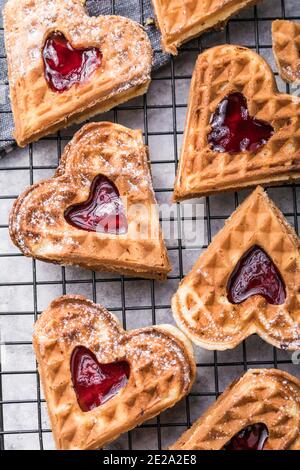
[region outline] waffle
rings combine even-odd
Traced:
[[[272,369],[254,369],[248,371],[243,377],[232,383],[218,399],[194,425],[191,429],[184,433],[170,449],[175,450],[222,450],[239,431],[251,425],[261,423],[267,425],[269,436],[265,444],[264,450],[300,450],[300,383],[299,379],[283,371]]]
[[[215,28],[219,28],[223,27],[231,16],[237,13],[242,9],[257,4],[261,0],[163,0],[152,0],[157,20],[162,36],[162,45],[165,52],[175,55],[178,53],[177,48],[185,42],[202,34],[206,31]]]
[[[55,176],[28,187],[15,203],[10,216],[10,231],[11,239],[24,255],[45,261],[67,265],[77,265],[89,269],[122,273],[126,275],[157,279],[165,279],[171,268],[161,232],[148,162],[147,148],[143,144],[141,131],[134,131],[119,125],[107,122],[87,124],[77,133],[66,148]],[[81,230],[68,223],[65,217],[65,211],[70,207],[88,200],[92,183],[99,173],[109,178],[117,187],[127,213],[128,227],[127,233],[119,235]]]
[[[75,123],[79,123],[97,114],[102,113],[136,96],[146,93],[149,85],[152,62],[152,48],[146,32],[136,23],[128,19],[116,16],[89,17],[85,12],[82,0],[9,0],[4,9],[5,42],[7,54],[11,101],[15,124],[15,139],[21,147],[46,135]],[[57,93],[51,89],[45,79],[44,66],[41,51],[47,38],[54,30],[64,34],[74,48],[87,47],[100,47],[103,57],[101,65],[87,81],[62,93]]]
[[[216,235],[206,251],[202,253],[192,270],[183,280],[172,302],[174,316],[180,328],[198,345],[211,350],[224,350],[234,348],[250,335],[256,333],[269,343],[279,348],[291,350],[300,349],[300,306],[299,301],[300,267],[299,240],[279,210],[272,202],[262,188],[258,187],[241,205],[227,221],[224,228]],[[270,257],[282,276],[286,291],[285,303],[278,305],[273,305],[260,295],[255,295],[239,304],[230,303],[227,294],[227,288],[230,277],[242,256],[255,245],[261,247]]]
[[[174,200],[181,200],[229,190],[235,190],[259,184],[278,184],[284,181],[300,179],[300,99],[295,97],[278,92],[274,76],[269,66],[264,59],[251,50],[239,46],[223,45],[208,50],[199,56],[192,79],[184,141],[175,185]],[[220,102],[228,95],[235,92],[243,94],[247,98],[249,113],[253,116],[272,125],[275,132],[268,142],[253,153],[246,151],[233,154],[215,152],[208,142],[208,135],[211,131],[210,120]]]
[[[273,49],[278,68],[281,76],[285,81],[297,84],[300,84],[300,23],[284,20],[275,20],[272,25]]]
[[[166,325],[144,328],[127,332],[122,329],[117,319],[103,307],[95,304],[81,296],[66,296],[56,299],[39,319],[35,327],[33,343],[39,366],[39,370],[51,420],[53,433],[58,450],[89,450],[98,449],[115,439],[121,434],[139,425],[172,406],[189,392],[195,377],[195,364],[191,345],[182,333],[174,327]],[[115,397],[89,412],[83,412],[80,407],[73,387],[70,366],[72,352],[78,345],[86,347],[94,353],[100,363],[106,364],[126,360],[130,366],[130,374],[128,384]]]

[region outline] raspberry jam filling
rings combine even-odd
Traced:
[[[87,80],[101,64],[102,60],[102,54],[99,49],[92,47],[84,49],[75,49],[61,32],[54,32],[47,39],[43,49],[43,55],[45,71],[45,77],[48,84],[53,91],[59,92],[63,92],[69,89],[75,84],[81,83]]]
[[[255,450],[263,450],[269,435],[267,427],[262,422],[257,424],[251,425],[242,430],[233,437],[229,443],[225,446],[223,450],[246,450],[250,451]]]
[[[85,412],[90,411],[102,405],[119,393],[121,389],[127,385],[130,373],[130,368],[128,363],[124,361],[108,364],[99,364],[94,354],[88,349],[82,346],[78,346],[73,352],[71,360],[71,370],[73,385],[80,408]]]
[[[72,206],[66,210],[65,215],[66,222],[79,229],[91,232],[108,233],[118,235],[127,233],[128,229],[128,225],[124,207],[117,188],[112,181],[102,175],[98,175],[94,180],[92,184],[89,198],[86,202]]]
[[[267,123],[256,119],[250,116],[248,111],[246,98],[240,93],[232,93],[223,99],[219,104],[215,112],[212,116],[210,125],[212,129],[208,136],[208,141],[212,148],[216,152],[220,152],[237,153],[246,151],[253,152],[257,151],[261,146],[265,145],[274,133],[273,127]]]
[[[280,305],[285,302],[286,296],[285,286],[279,271],[265,251],[258,246],[255,245],[247,252],[243,256],[238,263],[229,280],[227,288],[228,296],[229,301],[233,304],[239,304],[254,295],[260,295],[264,297],[269,304]]]

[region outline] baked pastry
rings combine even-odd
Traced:
[[[9,223],[11,239],[24,254],[41,260],[66,265],[76,265],[95,270],[117,272],[127,275],[164,280],[171,269],[161,231],[148,163],[148,154],[143,142],[141,131],[134,131],[113,123],[103,122],[87,124],[77,133],[66,148],[55,176],[48,180],[41,181],[26,189],[16,201],[12,210]]]
[[[234,348],[250,335],[256,333],[266,341],[278,348],[296,350],[300,348],[300,306],[299,302],[300,284],[300,258],[298,237],[279,210],[269,198],[262,188],[258,187],[240,206],[227,221],[224,228],[216,235],[206,251],[202,253],[192,270],[182,281],[172,302],[174,316],[179,326],[196,344],[211,350],[224,350]]]
[[[230,17],[237,13],[242,9],[257,4],[261,0],[159,0],[152,0],[157,20],[162,36],[162,46],[165,52],[176,55],[178,53],[177,48],[185,42],[213,28],[222,28],[226,23]]]
[[[181,332],[171,325],[153,326],[127,332],[122,329],[117,319],[103,307],[95,304],[81,296],[64,296],[55,300],[37,321],[33,337],[33,343],[39,366],[39,370],[46,399],[54,437],[58,450],[89,450],[98,449],[115,439],[121,434],[137,426],[173,406],[189,392],[195,377],[195,363],[191,344]]]
[[[146,92],[150,83],[150,76],[152,64],[152,48],[147,35],[140,25],[126,18],[111,16],[89,17],[86,13],[84,7],[85,0],[10,0],[5,4],[4,13],[5,42],[7,54],[11,101],[15,124],[15,138],[19,146],[23,146],[44,136],[75,123],[79,123],[97,114],[105,112],[117,105]]]
[[[254,369],[248,371],[243,377],[232,383],[218,399],[192,427],[180,437],[178,441],[172,446],[170,450],[300,450],[300,380],[284,371],[272,369]]]
[[[274,54],[280,74],[283,80],[296,84],[300,84],[300,23],[296,23],[292,21],[284,20],[277,20],[272,23],[272,28],[273,50]]]
[[[208,50],[199,56],[192,79],[184,141],[176,179],[174,197],[176,201],[228,190],[234,190],[266,183],[276,184],[300,178],[300,152],[298,135],[300,135],[300,99],[290,95],[278,93],[273,73],[264,59],[254,52],[246,48],[232,45],[223,45]]]

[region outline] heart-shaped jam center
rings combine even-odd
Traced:
[[[237,153],[245,151],[255,152],[269,140],[274,133],[273,127],[267,123],[256,119],[250,116],[248,111],[246,98],[240,93],[232,93],[223,99],[219,104],[211,119],[211,131],[208,136],[208,141],[214,151],[219,152]]]
[[[286,296],[285,286],[279,271],[265,251],[258,246],[255,245],[240,259],[229,280],[227,288],[228,296],[229,301],[233,304],[239,304],[254,295],[261,295],[271,304],[276,305],[280,305],[285,302]]]
[[[224,446],[224,450],[263,450],[269,435],[268,429],[264,423],[258,423],[247,427],[236,434],[226,446]]]
[[[72,206],[65,211],[65,218],[68,223],[79,229],[91,232],[96,232],[114,234],[118,235],[127,233],[128,229],[128,225],[124,207],[117,188],[112,181],[102,175],[98,175],[93,181],[89,198],[86,202]]]
[[[101,65],[102,59],[102,54],[100,50],[94,47],[83,49],[74,49],[70,43],[61,32],[53,32],[47,39],[44,46],[43,53],[46,80],[52,90],[58,92],[63,92],[71,88],[74,84],[86,81],[95,71]]]
[[[88,412],[112,399],[121,389],[125,387],[128,382],[130,371],[129,364],[125,361],[108,364],[99,364],[94,354],[88,349],[82,346],[74,348],[71,360],[71,370],[73,385],[77,398],[80,407],[84,412]]]

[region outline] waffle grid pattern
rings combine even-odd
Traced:
[[[300,25],[297,23],[289,21],[280,21],[280,20],[273,23],[273,27],[272,29],[274,46],[273,47],[280,74],[282,78],[289,82],[293,82],[300,83]]]
[[[16,276],[13,282],[5,282],[3,270],[0,275],[0,288],[3,298],[24,293],[24,305],[27,306],[26,292],[33,294],[33,308],[16,309],[7,305],[0,308],[0,323],[3,336],[1,340],[1,352],[5,355],[7,350],[12,351],[16,362],[13,366],[10,360],[7,366],[3,356],[0,366],[0,449],[23,448],[47,449],[53,446],[50,436],[51,432],[46,417],[46,409],[34,360],[24,367],[22,351],[31,349],[31,340],[15,340],[5,326],[9,317],[18,324],[33,323],[40,313],[39,292],[56,288],[58,295],[69,293],[81,293],[84,286],[89,288],[92,301],[100,302],[104,299],[99,294],[99,289],[109,297],[110,289],[119,289],[119,305],[111,306],[108,301],[106,307],[120,317],[125,328],[140,327],[132,323],[136,313],[142,314],[147,325],[150,321],[154,324],[161,323],[162,312],[169,312],[171,296],[179,282],[192,266],[186,266],[187,254],[193,252],[193,263],[197,258],[199,252],[209,244],[212,237],[242,199],[243,193],[231,193],[233,207],[227,211],[224,205],[222,211],[216,210],[216,199],[211,197],[203,199],[205,207],[206,245],[194,246],[192,251],[180,236],[184,222],[182,206],[177,205],[174,219],[178,221],[178,243],[169,246],[170,256],[177,266],[168,279],[171,288],[167,296],[161,284],[154,281],[146,281],[149,294],[147,301],[142,297],[139,303],[130,302],[127,293],[131,280],[124,277],[100,277],[94,272],[90,278],[71,278],[66,268],[59,268],[62,276],[53,280],[41,279],[39,275],[40,264],[30,259],[31,280]],[[130,103],[115,110],[108,117],[126,126],[126,113],[134,113],[138,118],[137,126],[144,127],[145,142],[151,146],[158,139],[172,146],[173,158],[160,159],[151,151],[153,174],[162,171],[166,167],[174,172],[177,166],[183,131],[182,117],[186,112],[186,98],[181,97],[180,84],[189,83],[197,54],[207,47],[219,44],[220,42],[241,43],[264,55],[271,56],[271,35],[265,32],[271,29],[271,21],[280,18],[300,21],[300,9],[291,7],[292,0],[267,0],[259,6],[253,8],[230,21],[223,33],[213,33],[182,47],[181,57],[171,60],[169,65],[153,77],[153,89],[165,89],[170,101],[166,104],[157,103],[150,94],[136,104]],[[230,382],[249,368],[272,367],[286,370],[299,377],[299,366],[292,366],[289,355],[259,341],[263,352],[259,360],[252,357],[250,339],[239,348],[239,360],[230,354],[215,352],[206,354],[203,350],[197,360],[199,382],[193,389],[189,397],[177,408],[145,424],[140,428],[125,435],[113,448],[133,449],[146,448],[162,449],[170,445],[195,421]],[[63,132],[57,136],[43,139],[42,144],[49,152],[57,151],[57,162],[41,165],[37,155],[38,144],[30,145],[25,163],[16,163],[19,159],[13,156],[0,161],[0,181],[13,179],[15,174],[23,173],[29,184],[40,179],[40,172],[47,171],[50,176],[55,171],[65,143],[72,136]],[[300,184],[272,188],[272,197],[277,204],[283,191],[289,191],[290,205],[283,210],[284,214],[293,225],[298,233],[298,220],[300,216]],[[0,220],[0,264],[6,266],[7,261],[17,261],[22,255],[15,251],[2,248],[2,242],[7,236],[7,222]],[[158,201],[171,199],[173,185],[155,186]],[[7,380],[12,380],[20,389],[24,388],[24,395],[18,394],[18,398],[6,398]],[[0,193],[0,205],[10,206],[19,194]],[[158,119],[163,112],[169,116],[170,128],[160,127],[159,122],[153,127],[153,118]],[[18,419],[19,410],[27,407],[30,411],[31,417],[26,424]],[[25,383],[28,379],[35,384],[35,393],[31,397],[25,392]],[[209,383],[200,382],[203,376],[209,377]],[[0,17],[0,40],[4,36]],[[145,19],[141,0],[141,21]],[[50,293],[46,298],[48,305],[52,299]],[[112,0],[112,14],[116,1]],[[254,34],[249,38],[249,30]],[[136,287],[139,281],[134,279]],[[291,91],[287,84],[286,91]],[[222,196],[217,201],[222,202]]]
[[[178,47],[189,40],[210,29],[215,24],[224,24],[232,16],[244,8],[254,5],[261,0],[208,0],[204,1],[184,0],[152,0],[155,7],[156,16],[163,38],[163,46],[165,51],[176,55],[178,51]]]

